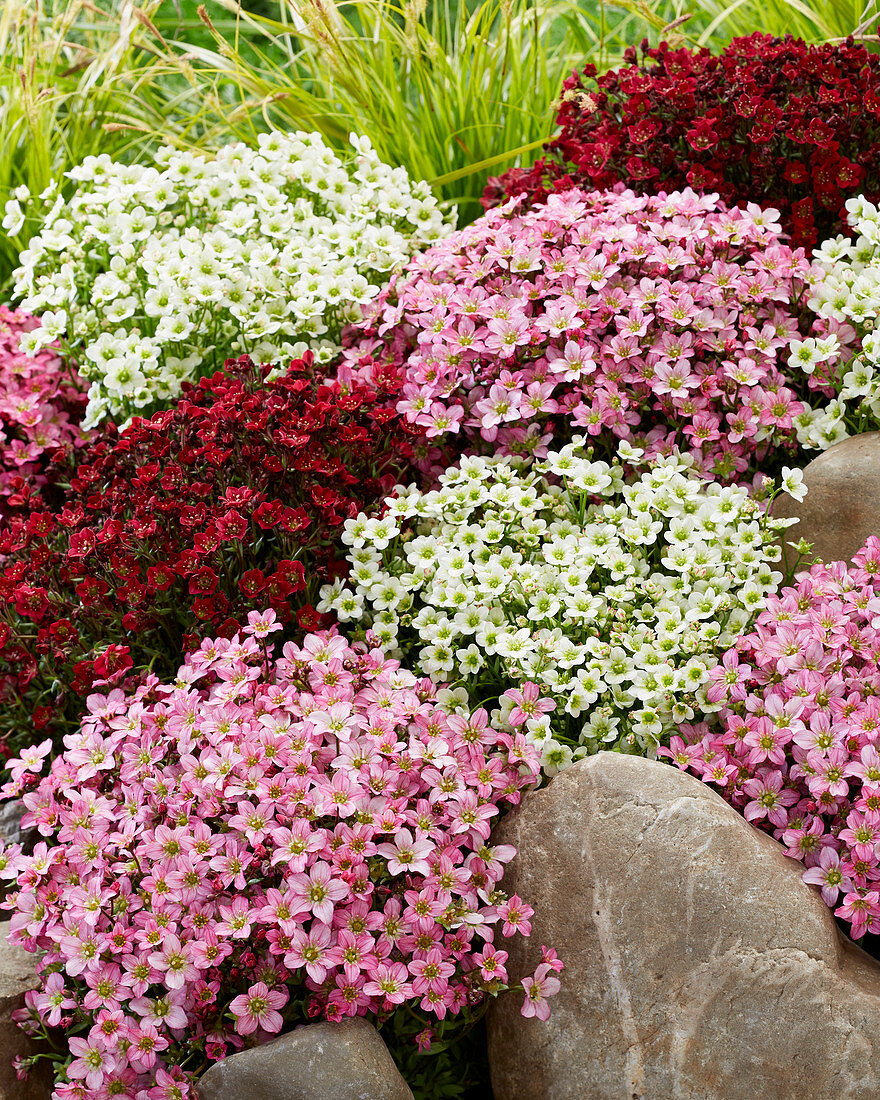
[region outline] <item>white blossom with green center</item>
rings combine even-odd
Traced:
[[[622,464],[593,461],[582,436],[524,472],[512,460],[467,457],[443,475],[437,490],[398,487],[380,520],[362,515],[346,523],[344,539],[350,547],[351,578],[322,588],[319,610],[332,611],[353,630],[371,627],[386,649],[435,681],[451,683],[450,698],[491,705],[510,686],[531,680],[556,701],[555,712],[528,719],[529,736],[542,745],[544,769],[551,772],[603,747],[652,755],[677,727],[718,709],[704,695],[709,671],[750,624],[783,575],[771,567],[781,553],[773,540],[792,520],[773,520],[744,487],[723,487],[691,477],[687,459],[675,455],[644,469],[640,452],[622,443],[620,451],[632,472],[626,478]]]

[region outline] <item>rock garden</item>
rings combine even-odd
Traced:
[[[880,13],[829,5],[680,11],[673,4],[342,2],[20,4],[1,14],[0,133],[0,983],[0,1100],[868,1100],[880,1090],[880,199]]]

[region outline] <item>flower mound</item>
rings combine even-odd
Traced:
[[[680,444],[695,456],[699,472],[723,481],[756,466],[772,447],[782,452],[796,447],[793,418],[805,410],[788,381],[778,354],[815,321],[800,302],[812,270],[802,254],[782,243],[771,212],[726,210],[711,197],[699,198],[691,191],[658,197],[636,197],[632,192],[584,194],[575,190],[524,213],[512,206],[490,214],[418,257],[373,307],[370,325],[349,351],[339,377],[370,376],[372,360],[404,368],[406,383],[398,409],[430,435],[446,442],[459,432],[465,448],[542,455],[550,438],[563,443],[576,428],[635,441],[654,458]],[[838,330],[831,320],[821,330]]]
[[[209,640],[187,659],[174,686],[150,682],[128,697],[118,690],[90,697],[82,728],[25,800],[31,819],[51,844],[40,843],[31,857],[7,850],[5,875],[21,887],[12,897],[12,941],[40,954],[40,986],[26,1001],[43,1024],[69,1028],[71,1056],[58,1099],[123,1094],[145,1100],[192,1096],[193,1071],[243,1045],[242,1036],[261,1040],[311,1016],[387,1015],[401,1004],[417,1005],[434,1022],[505,987],[507,954],[494,944],[495,932],[529,934],[530,907],[496,888],[514,848],[489,844],[490,824],[503,804],[515,804],[537,776],[536,763],[519,733],[487,726],[485,712],[450,716],[435,703],[432,688],[380,654],[327,633],[306,636],[301,648],[289,642],[277,664],[268,659],[265,640],[277,627],[271,614],[252,613],[242,638]],[[547,1016],[559,962],[547,950],[535,976],[523,979],[525,1015]],[[40,750],[14,763],[6,794],[34,788]]]
[[[805,863],[804,881],[822,887],[822,897],[850,927],[853,938],[880,929],[880,632],[880,539],[872,536],[850,565],[840,562],[815,566],[798,576],[796,584],[769,598],[751,633],[740,640],[711,674],[707,695],[721,705],[721,731],[703,724],[683,730],[666,753],[679,767],[693,772],[714,785],[751,822],[785,844],[789,855]]]
[[[231,633],[247,611],[269,606],[286,622],[318,582],[336,569],[334,542],[344,520],[379,501],[408,469],[411,429],[383,405],[398,392],[394,385],[340,387],[314,378],[309,356],[271,383],[247,358],[227,364],[234,377],[219,375],[187,389],[176,408],[133,423],[122,435],[108,429],[58,472],[60,505],[15,518],[0,536],[0,732],[6,739],[6,753],[28,743],[29,730],[43,728],[57,737],[78,724],[83,698],[94,682],[150,668],[160,676],[172,675],[180,652],[211,632]],[[299,609],[299,624],[307,630],[321,623],[307,605]]]
[[[387,500],[385,516],[347,521],[344,540],[352,546],[352,587],[325,586],[319,608],[335,611],[342,621],[366,619],[381,640],[434,680],[465,684],[467,698],[496,699],[513,683],[503,714],[524,720],[529,737],[542,748],[542,765],[550,774],[584,754],[603,748],[650,753],[683,721],[711,708],[704,691],[709,669],[749,623],[782,578],[770,565],[780,554],[772,539],[789,521],[773,521],[744,488],[707,485],[688,475],[688,462],[676,457],[660,461],[625,485],[622,464],[594,461],[576,441],[523,474],[505,460],[470,457],[441,477],[439,489],[422,495],[414,486]],[[536,690],[521,687],[524,680],[535,681],[549,697],[539,702]],[[628,465],[639,465],[639,456],[623,444]]]
[[[229,351],[277,365],[311,348],[327,359],[336,349],[341,325],[360,316],[360,305],[373,299],[386,277],[419,249],[449,230],[426,184],[410,182],[404,170],[380,164],[367,139],[352,137],[353,154],[342,160],[314,133],[260,134],[258,149],[234,143],[208,158],[163,147],[154,166],[116,164],[106,155],[88,158],[68,175],[80,185],[69,203],[59,197],[45,214],[42,228],[21,257],[14,290],[30,310],[44,312],[42,331],[31,334],[22,347],[32,351],[57,338],[81,363],[82,374],[91,381],[86,424],[93,427],[109,415],[119,418],[178,397],[182,381],[213,373]]]
[[[79,443],[82,437],[78,428],[85,402],[75,374],[66,375],[56,350],[47,347],[31,359],[19,350],[19,340],[24,334],[39,331],[39,320],[23,311],[0,306],[0,515],[17,508],[27,508],[29,495],[44,482],[44,469],[52,451],[68,443]]]
[[[483,201],[486,207],[525,193],[530,201],[543,202],[548,193],[573,187],[606,188],[621,183],[650,193],[689,185],[705,193],[717,191],[729,205],[756,201],[782,211],[782,224],[796,245],[810,248],[820,239],[846,229],[841,209],[845,198],[860,186],[871,188],[870,198],[880,198],[880,57],[849,41],[810,47],[788,35],[784,40],[757,34],[734,40],[721,54],[643,45],[640,65],[635,47],[625,51],[628,65],[597,77],[593,64],[566,80],[557,120],[562,132],[546,147],[548,155],[529,170],[513,169],[499,179],[490,180]]]
[[[852,434],[880,428],[880,235],[880,213],[875,205],[860,196],[846,201],[848,220],[856,235],[854,242],[842,235],[827,241],[815,253],[815,276],[809,306],[824,320],[858,336],[858,354],[852,361],[833,340],[806,339],[793,342],[788,364],[803,371],[810,387],[832,400],[812,408],[795,419],[799,441],[804,447],[824,450]]]

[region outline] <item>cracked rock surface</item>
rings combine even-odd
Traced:
[[[880,965],[841,934],[817,891],[801,882],[802,867],[699,780],[661,762],[601,752],[560,773],[546,789],[529,794],[497,830],[492,841],[518,847],[503,884],[535,907],[530,939],[505,941],[512,981],[535,970],[542,944],[554,947],[566,965],[548,1023],[520,1017],[521,994],[502,995],[489,1015],[489,1051],[495,1100],[788,1100],[869,1100],[880,1092]]]

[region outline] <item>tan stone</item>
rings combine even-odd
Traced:
[[[566,965],[548,1023],[520,1017],[521,995],[502,996],[489,1015],[489,1054],[496,1100],[722,1100],[873,1100],[880,1091],[880,965],[840,934],[831,913],[814,890],[801,882],[802,867],[699,780],[663,763],[602,752],[560,773],[546,789],[528,795],[497,831],[494,839],[518,847],[504,883],[536,908],[529,941],[509,940],[511,979],[530,973],[540,958],[540,944],[554,946]]]
[[[398,1070],[383,1040],[374,1026],[361,1017],[336,1024],[325,1022],[304,1026],[263,1045],[234,1055],[212,1066],[200,1080],[197,1090],[200,1100],[413,1100],[412,1094]]]
[[[38,984],[34,970],[35,956],[5,941],[11,925],[7,920],[0,923],[0,1100],[47,1100],[51,1096],[53,1076],[46,1062],[32,1072],[26,1082],[19,1081],[12,1067],[15,1056],[29,1057],[39,1049],[12,1020],[11,1013],[24,1005],[24,994]]]
[[[813,543],[813,556],[827,562],[838,560],[849,561],[870,535],[880,535],[880,431],[854,436],[835,445],[808,464],[804,471],[804,483],[809,487],[804,502],[798,502],[784,492],[773,502],[773,515],[780,518],[797,517],[799,522],[786,530],[782,537],[786,565],[793,565],[796,557],[787,543],[804,538]]]

